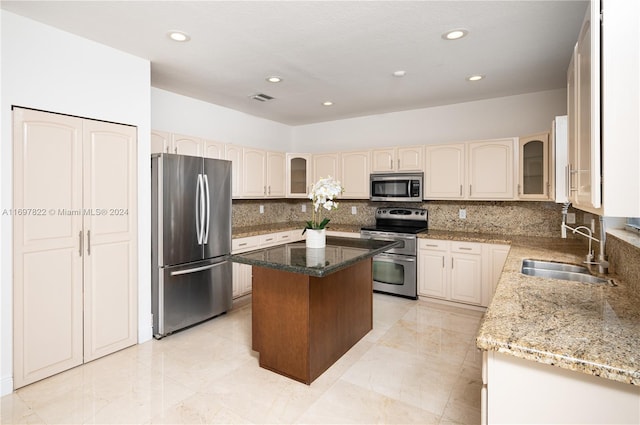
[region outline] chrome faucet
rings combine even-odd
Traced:
[[[600,217],[600,227],[601,239],[594,238],[591,229],[586,226],[579,226],[574,228],[566,224],[566,219],[570,202],[566,202],[563,206],[562,213],[561,236],[562,238],[566,238],[566,230],[569,229],[575,234],[579,234],[589,239],[588,251],[584,263],[592,265],[598,265],[598,269],[599,273],[606,274],[608,271],[609,264],[606,259],[604,245],[606,238],[606,236],[603,217]],[[598,261],[594,261],[594,253],[592,249],[592,241],[598,242],[600,245],[600,252],[598,257]],[[582,229],[586,230],[588,234],[581,231]]]
[[[589,242],[588,243],[588,254],[587,252],[585,263],[590,264],[594,264],[593,260],[594,258],[592,247],[592,240],[599,242],[599,240],[593,237],[591,229],[585,226],[579,226],[575,228],[574,227],[572,232],[575,234],[577,233],[584,236],[588,238]],[[581,229],[588,231],[588,235],[579,231]],[[570,227],[565,225],[568,229]]]

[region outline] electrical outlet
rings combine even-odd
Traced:
[[[259,210],[260,214],[264,214],[264,205],[260,205],[259,208]]]
[[[352,215],[356,215],[357,213],[357,208],[356,206],[352,206],[351,209],[351,213]]]
[[[301,207],[301,212],[305,213],[306,211],[306,204],[302,204]]]
[[[567,213],[567,219],[566,217],[567,223],[568,224],[575,224],[576,222],[576,214],[574,213]]]
[[[459,209],[459,218],[465,220],[467,216],[466,211],[466,209]]]

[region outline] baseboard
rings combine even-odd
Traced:
[[[0,396],[4,396],[9,394],[13,392],[13,379],[11,375],[10,377],[6,377],[1,379],[0,382]]]

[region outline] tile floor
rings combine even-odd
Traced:
[[[251,351],[251,310],[249,302],[237,305],[228,314],[160,340],[149,341],[30,385],[2,398],[0,424],[46,423],[51,424],[109,423],[117,424],[276,423],[368,424],[377,423],[400,424],[480,424],[481,355],[473,343],[482,313],[423,301],[415,301],[374,293],[374,329],[313,383],[308,386],[260,368],[256,353]]]

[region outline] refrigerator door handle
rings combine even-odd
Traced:
[[[219,262],[219,263],[188,269],[176,271],[172,271],[170,274],[171,276],[175,276],[193,273],[211,269],[218,266],[225,264],[225,262]]]
[[[196,189],[196,198],[195,213],[196,229],[198,245],[202,245],[203,233],[202,225],[203,223],[203,208],[204,204],[202,202],[202,184],[203,186],[202,174],[198,174]]]
[[[208,243],[210,223],[210,198],[208,178],[207,174],[203,174],[204,178],[204,194],[206,198],[206,209],[205,216],[206,224],[204,227],[203,245]]]

